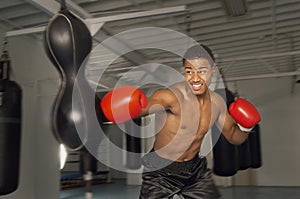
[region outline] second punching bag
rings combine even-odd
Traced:
[[[253,129],[252,131],[249,135],[250,150],[251,158],[251,163],[250,167],[253,168],[260,168],[262,165],[262,154],[261,150],[260,135],[260,127],[258,123]]]
[[[10,61],[6,50],[1,57],[0,64],[0,195],[5,195],[13,192],[17,189],[19,181],[19,168],[20,156],[21,134],[21,121],[22,95],[22,91],[19,85],[14,81],[9,80]]]
[[[249,139],[247,139],[240,145],[236,147],[238,147],[239,161],[239,170],[243,170],[248,169],[251,165],[251,156],[250,147],[250,143]]]
[[[140,128],[141,122],[141,118],[128,122],[125,123],[126,135],[126,150],[127,148],[126,164],[127,168],[135,170],[140,168],[142,166],[141,159],[141,138],[139,137],[141,132],[141,126]]]
[[[213,143],[215,143],[213,150],[213,171],[216,175],[223,176],[231,176],[235,174],[236,174],[239,169],[238,154],[238,150],[237,146],[231,144],[223,135],[218,128],[214,125],[212,128],[212,137]],[[219,94],[223,97],[227,104],[227,108],[234,100],[234,95],[227,89],[218,89],[214,91]]]
[[[216,175],[223,176],[232,176],[237,173],[239,169],[238,156],[238,151],[237,146],[230,144],[225,137],[221,134],[220,133],[219,129],[214,125],[212,128],[213,137],[218,135],[216,134],[220,134],[220,136],[216,139],[218,139],[213,149],[213,163],[214,161],[213,167],[213,171]]]

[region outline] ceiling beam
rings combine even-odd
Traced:
[[[49,1],[50,0],[25,0],[29,3],[39,8],[51,16],[59,11],[60,7],[61,7],[60,4],[53,0]]]
[[[146,11],[136,12],[116,15],[96,18],[92,18],[82,19],[87,25],[90,29],[91,30],[91,34],[94,35],[97,31],[91,27],[96,26],[97,26],[99,31],[99,29],[103,24],[107,22],[114,21],[129,19],[135,18],[146,17],[157,15],[161,15],[181,12],[185,12],[186,8],[185,6],[174,6],[176,7],[162,8]],[[50,15],[53,15],[58,12],[60,8],[60,4],[54,1],[44,0],[28,0],[28,1],[33,3],[38,6],[43,10]],[[32,28],[27,28],[14,31],[10,31],[6,33],[7,37],[20,35],[25,34],[37,33],[36,32],[36,31],[40,32],[42,28],[46,29],[46,26],[45,26],[38,29]],[[85,12],[84,13],[80,13],[80,14],[88,17],[92,16]],[[73,6],[70,7],[76,7],[76,6],[72,4]],[[77,11],[79,11],[78,8]]]
[[[28,28],[24,28],[19,30],[15,30],[9,31],[6,33],[6,36],[9,37],[21,35],[31,34],[39,32],[43,32],[45,29],[45,27],[43,26],[41,27],[36,27]]]
[[[144,17],[161,15],[175,13],[181,12],[185,12],[186,11],[186,7],[184,6],[176,6],[174,7],[162,8],[145,11],[135,12],[128,13],[110,16],[95,18],[87,19],[86,21],[93,24],[95,23],[99,23],[113,21],[129,19],[136,18]]]
[[[240,61],[249,60],[260,59],[269,58],[280,57],[285,56],[296,55],[300,54],[300,50],[296,50],[298,51],[293,51],[280,53],[266,54],[262,55],[248,56],[240,57],[229,59],[225,59],[225,58],[218,61],[220,63],[236,61]]]
[[[278,73],[274,74],[275,73],[270,74],[254,75],[244,76],[238,77],[226,78],[226,77],[224,78],[226,82],[231,81],[236,81],[247,80],[256,79],[273,78],[282,77],[295,76],[300,75],[300,71],[295,71],[293,72]]]

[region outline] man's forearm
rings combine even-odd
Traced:
[[[230,140],[229,140],[232,144],[239,145],[243,143],[248,138],[249,132],[247,132],[240,130],[240,129],[237,124],[235,124],[232,129],[232,134],[231,132]]]

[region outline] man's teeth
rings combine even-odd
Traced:
[[[196,88],[199,88],[203,85],[201,84],[193,84],[192,86]]]

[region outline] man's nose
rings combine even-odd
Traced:
[[[195,82],[197,82],[201,80],[201,78],[198,73],[199,72],[194,72],[193,75],[192,80]]]

